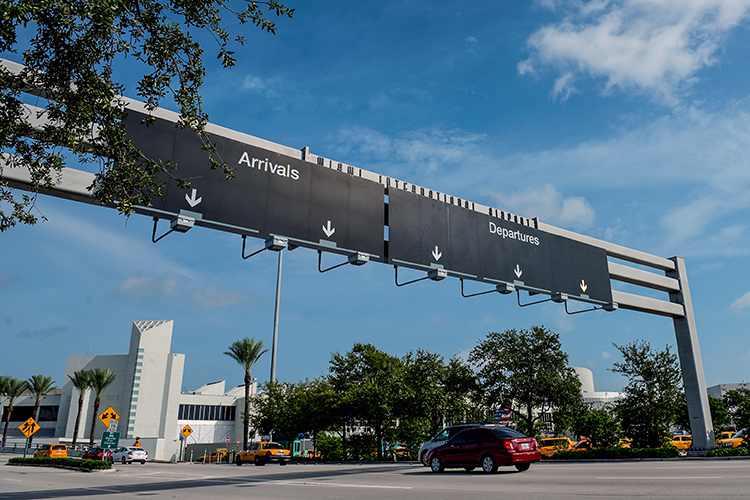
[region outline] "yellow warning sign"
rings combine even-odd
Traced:
[[[33,434],[39,430],[40,426],[33,418],[30,418],[22,424],[19,428],[27,438],[30,438]]]
[[[185,426],[185,427],[181,429],[181,432],[185,438],[186,439],[191,435],[193,431],[191,427],[188,425]]]
[[[120,419],[120,415],[116,412],[112,406],[110,406],[105,410],[98,416],[99,420],[103,423],[105,427],[109,428],[111,421],[117,421]]]

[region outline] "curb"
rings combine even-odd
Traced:
[[[62,465],[46,464],[29,464],[9,463],[5,463],[6,466],[33,467],[54,468],[70,470],[82,472],[93,473],[91,472],[100,473],[111,473],[116,472],[116,469],[113,467],[109,469],[92,469],[80,467],[66,466]]]

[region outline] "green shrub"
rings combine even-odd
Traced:
[[[735,448],[722,448],[708,451],[706,455],[708,457],[717,457],[740,456],[746,456],[750,455],[750,448],[746,447],[737,447]]]
[[[620,448],[618,447],[594,449],[585,451],[567,451],[559,452],[553,455],[552,459],[566,460],[583,459],[624,459],[647,458],[675,458],[679,456],[679,451],[672,446],[661,448]]]
[[[52,466],[56,465],[89,469],[94,470],[112,469],[112,465],[110,462],[106,461],[86,459],[66,458],[26,458],[16,457],[8,460],[8,464],[29,465]]]

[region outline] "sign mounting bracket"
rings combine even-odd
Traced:
[[[322,250],[318,250],[318,269],[320,273],[323,273],[343,266],[347,264],[351,264],[356,266],[360,266],[365,264],[369,262],[370,255],[366,253],[360,252],[355,253],[349,255],[346,262],[340,263],[326,269],[322,269]]]
[[[265,244],[264,247],[248,255],[245,255],[246,241],[247,235],[242,235],[242,250],[241,254],[242,258],[246,260],[251,257],[260,253],[265,250],[280,251],[288,247],[288,239],[279,237],[275,236],[272,236],[265,240]]]
[[[179,215],[170,222],[170,230],[157,238],[156,235],[157,227],[159,220],[158,216],[153,217],[154,222],[152,236],[152,242],[156,243],[172,232],[176,231],[182,233],[184,233],[194,227],[195,220],[194,218],[182,215]]]
[[[434,281],[440,281],[448,276],[447,271],[443,270],[445,269],[436,268],[429,270],[426,276],[402,283],[398,283],[398,266],[394,266],[395,272],[395,284],[399,287],[403,286],[427,279],[430,279]]]

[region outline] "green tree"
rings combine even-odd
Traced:
[[[91,428],[90,432],[89,445],[93,447],[95,439],[95,431],[97,418],[101,401],[101,395],[116,379],[116,374],[107,368],[103,369],[97,367],[90,371],[90,386],[96,395],[94,402]]]
[[[722,400],[727,408],[728,418],[736,430],[750,427],[750,389],[744,388],[739,388],[728,391],[724,394]]]
[[[618,445],[621,432],[620,424],[604,409],[586,411],[578,415],[573,426],[575,433],[583,436],[587,436],[593,448],[602,448],[613,447]]]
[[[75,389],[77,389],[79,393],[77,414],[72,442],[72,445],[75,446],[77,442],[78,434],[83,406],[85,392],[91,388],[91,372],[88,370],[79,370],[68,376]]]
[[[342,397],[343,403],[352,417],[374,429],[378,458],[382,458],[383,441],[386,433],[391,431],[395,422],[394,409],[395,397],[402,382],[402,366],[399,358],[384,353],[370,344],[355,343],[352,349],[344,354],[334,353],[331,358],[329,368],[331,385]]]
[[[708,401],[712,419],[713,426],[716,432],[726,427],[728,423],[728,410],[723,400],[708,396]],[[682,430],[687,431],[691,430],[686,398],[683,396],[678,407],[675,422],[675,426]]]
[[[478,366],[478,378],[487,406],[496,408],[502,403],[511,404],[516,415],[522,422],[522,430],[529,435],[535,435],[535,423],[541,419],[542,414],[550,412],[582,397],[580,383],[573,369],[568,366],[568,355],[562,349],[558,334],[540,326],[534,326],[529,330],[509,329],[503,332],[490,332],[485,339],[472,349],[468,360]]]
[[[42,397],[43,397],[51,391],[57,388],[53,379],[49,376],[45,376],[41,374],[31,376],[27,381],[28,390],[35,396],[35,401],[33,415],[34,420],[38,422],[38,416]],[[29,444],[32,444],[33,435],[29,437]]]
[[[122,213],[131,214],[134,205],[148,205],[153,197],[162,194],[162,183],[156,176],[163,171],[169,175],[171,166],[145,157],[127,139],[122,121],[125,114],[123,103],[115,97],[125,91],[115,63],[126,58],[136,64],[141,75],[137,85],[137,93],[153,111],[164,97],[171,94],[180,113],[180,127],[193,129],[201,138],[208,153],[211,168],[222,168],[229,178],[233,172],[215,153],[204,128],[208,118],[202,107],[200,92],[205,73],[202,58],[204,49],[194,38],[201,31],[216,41],[219,59],[225,68],[236,64],[229,38],[241,46],[246,43],[245,37],[235,33],[230,22],[249,23],[266,32],[275,33],[276,25],[266,15],[293,17],[294,11],[275,0],[246,2],[244,9],[237,10],[226,2],[202,0],[141,0],[137,1],[77,0],[54,2],[43,0],[3,2],[0,24],[0,52],[13,53],[23,50],[21,57],[26,68],[19,75],[0,67],[0,108],[3,116],[0,122],[0,155],[7,168],[28,168],[31,175],[33,193],[16,196],[0,173],[0,232],[19,223],[34,224],[37,219],[33,212],[36,190],[54,184],[68,157],[99,164],[96,196],[102,203],[113,203]],[[43,96],[48,124],[35,130],[29,122],[22,92],[31,92]],[[31,29],[36,30],[33,37],[27,37]]]
[[[27,382],[21,379],[11,378],[7,381],[7,385],[5,389],[5,395],[8,399],[8,405],[5,411],[5,425],[4,427],[1,446],[4,447],[6,443],[7,433],[11,415],[13,408],[13,404],[17,398],[27,391]]]
[[[245,337],[244,339],[235,341],[229,346],[229,350],[223,353],[229,356],[242,366],[245,371],[244,381],[245,387],[245,399],[243,419],[243,449],[247,449],[248,441],[249,422],[250,386],[252,382],[251,369],[268,349],[263,350],[263,342],[252,338]]]
[[[614,404],[614,413],[619,418],[625,434],[633,439],[633,447],[660,447],[669,436],[670,426],[675,423],[680,403],[683,399],[682,390],[682,378],[676,355],[671,353],[668,345],[662,350],[653,349],[647,341],[636,341],[623,346],[614,345],[622,354],[623,362],[614,363],[611,371],[627,376],[628,382],[623,391],[625,397]]]

